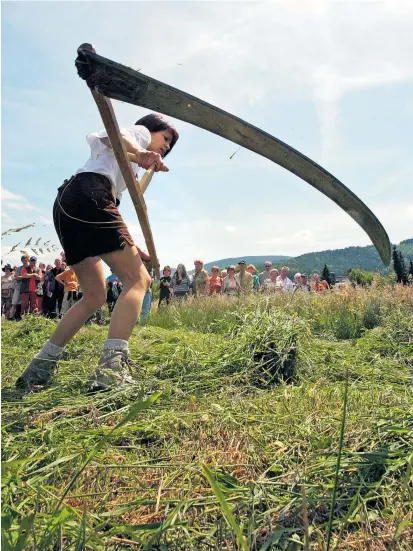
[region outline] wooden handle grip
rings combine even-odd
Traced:
[[[130,153],[132,152],[127,152],[127,154],[129,161],[137,164],[137,159],[135,155],[136,154]]]
[[[140,185],[142,193],[144,193],[149,185],[151,181],[154,171],[155,167],[155,163],[147,170],[143,176],[140,181]],[[135,155],[132,153],[128,152],[127,154],[129,161],[137,164],[137,160]]]
[[[140,185],[142,193],[146,193],[145,192],[150,183],[154,173],[155,168],[155,164],[154,164],[147,170],[143,176],[140,181]]]

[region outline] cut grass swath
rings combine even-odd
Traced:
[[[205,477],[210,485],[216,496],[218,500],[223,514],[229,524],[234,532],[236,536],[239,546],[245,551],[249,551],[249,547],[247,542],[229,507],[224,495],[211,471],[206,465],[202,465],[202,471]]]
[[[343,447],[345,426],[346,422],[347,406],[348,397],[349,379],[349,371],[347,365],[346,373],[344,394],[343,401],[343,405],[341,421],[340,434],[339,446],[336,466],[334,483],[331,506],[328,525],[327,542],[326,551],[330,551],[330,546],[331,542],[334,513],[336,502],[337,496],[337,492],[339,480],[339,474]]]
[[[49,532],[51,525],[55,524],[53,521],[63,501],[83,471],[90,462],[110,439],[116,431],[138,415],[140,412],[149,407],[163,394],[159,392],[154,394],[145,400],[136,402],[135,404],[131,406],[129,411],[117,425],[95,445],[88,455],[85,461],[72,478],[58,503],[52,515],[52,520],[47,527],[39,547],[42,548],[41,544],[48,540],[50,536]]]

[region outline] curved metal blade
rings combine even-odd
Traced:
[[[389,265],[391,258],[391,245],[386,231],[373,213],[355,194],[330,173],[313,161],[290,146],[247,122],[197,98],[127,67],[110,60],[90,51],[90,45],[84,44],[79,48],[76,63],[79,75],[86,80],[88,85],[108,97],[163,113],[207,130],[271,160],[304,180],[332,200],[353,218],[367,233],[385,265]]]

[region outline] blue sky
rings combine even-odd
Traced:
[[[376,213],[394,242],[413,236],[413,64],[413,3],[409,0],[355,1],[293,0],[262,2],[2,2],[2,230],[34,222],[36,227],[2,239],[2,259],[16,263],[20,253],[6,256],[11,246],[32,236],[58,243],[52,223],[52,207],[57,187],[89,157],[85,134],[102,128],[98,112],[84,82],[78,78],[74,65],[77,47],[83,42],[92,42],[100,54],[134,68],[214,104],[273,134],[323,165],[351,189]],[[367,236],[348,215],[307,184],[271,162],[243,149],[230,159],[237,146],[221,138],[176,120],[181,138],[167,162],[171,172],[155,176],[145,198],[161,264],[192,263],[197,256],[209,261],[229,256],[272,254],[295,255],[315,250],[370,244]],[[120,126],[128,126],[147,111],[140,108],[113,102]],[[144,244],[130,199],[125,192],[120,210],[138,243]]]

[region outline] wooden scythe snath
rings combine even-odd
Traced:
[[[137,189],[134,181],[132,188],[130,177],[133,176],[108,98],[116,99],[168,115],[207,130],[271,160],[304,180],[332,200],[354,219],[368,235],[376,248],[384,264],[389,266],[391,259],[391,245],[386,231],[373,213],[355,194],[331,174],[319,165],[290,146],[256,127],[220,109],[197,98],[118,63],[98,55],[90,44],[83,44],[79,47],[76,64],[79,76],[85,80],[95,96],[111,115],[102,116],[105,126],[111,119],[117,132],[108,133],[110,140],[136,209],[150,255],[156,258],[153,241],[141,188]],[[116,149],[114,143],[119,142]]]
[[[119,128],[113,108],[109,99],[95,90],[91,91],[97,105],[109,139],[124,180],[135,208],[149,254],[151,258],[151,264],[155,271],[156,277],[160,277],[159,263],[157,257],[155,246],[143,194],[149,184],[153,172],[151,169],[143,176],[141,184],[137,182],[125,146],[121,137]],[[142,182],[146,188],[141,187]]]
[[[138,218],[149,254],[151,258],[151,264],[157,277],[160,278],[159,262],[157,256],[153,237],[150,225],[145,202],[143,196],[151,180],[153,173],[153,168],[147,170],[139,183],[136,181],[131,162],[136,162],[134,155],[127,152],[121,136],[119,128],[113,108],[110,100],[95,89],[91,88],[91,92],[99,110],[103,122],[114,153],[137,214]],[[90,51],[94,50],[92,46]]]

